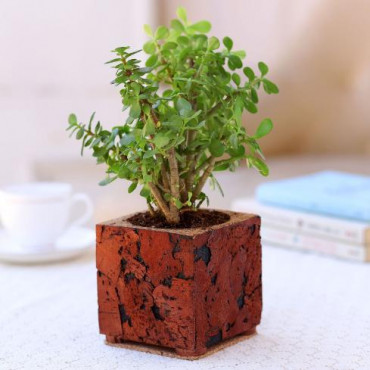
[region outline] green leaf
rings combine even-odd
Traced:
[[[123,136],[120,141],[121,146],[127,146],[133,142],[135,142],[135,136],[132,134],[127,134]]]
[[[154,54],[156,50],[156,46],[154,41],[149,41],[145,43],[143,47],[144,52],[148,54]]]
[[[140,73],[142,74],[145,74],[151,72],[152,70],[152,68],[148,67],[142,67],[144,68],[139,68],[134,71]]]
[[[231,145],[233,148],[237,148],[238,146],[238,135],[234,133],[234,134],[231,135],[229,139],[229,141]]]
[[[189,115],[192,111],[192,107],[190,103],[185,99],[183,98],[179,98],[176,103],[176,107],[180,115],[180,116],[185,117]]]
[[[269,94],[275,94],[279,93],[279,89],[278,89],[277,85],[276,85],[271,81],[267,79],[263,79],[262,84],[263,82],[263,87],[266,93]]]
[[[187,28],[188,31],[193,31],[201,33],[206,33],[210,32],[211,28],[211,23],[207,21],[203,20],[204,21],[200,21],[193,24],[188,27]]]
[[[131,85],[132,90],[134,91],[135,95],[139,95],[140,93],[140,85],[138,83],[134,82],[132,82]]]
[[[151,158],[155,155],[155,151],[153,150],[148,150],[148,151],[144,153],[143,158],[144,159]]]
[[[120,55],[124,55],[125,54],[127,49],[129,49],[129,47],[119,47],[115,49],[114,48],[114,52],[115,52]]]
[[[258,103],[259,99],[258,96],[256,89],[252,88],[251,91],[251,99],[253,102],[254,103]]]
[[[247,160],[248,165],[250,166],[250,165],[257,169],[260,173],[260,174],[264,176],[268,176],[269,172],[269,168],[268,167],[261,159],[254,157],[248,157]]]
[[[146,64],[147,67],[152,67],[156,64],[158,60],[158,56],[155,54],[152,55],[147,59]]]
[[[162,50],[169,50],[176,49],[177,47],[177,43],[170,41],[171,42],[167,42],[162,46]]]
[[[152,119],[148,119],[144,127],[144,128],[143,132],[145,136],[151,135],[155,133],[155,125]]]
[[[245,67],[244,69],[243,67],[243,71],[245,75],[249,80],[249,81],[253,81],[255,78],[255,74],[253,70],[249,67]]]
[[[88,130],[91,130],[92,123],[94,119],[95,115],[95,112],[93,112],[90,118],[88,126]]]
[[[157,28],[157,29],[154,36],[155,40],[161,40],[166,38],[170,35],[169,34],[168,28],[162,25]]]
[[[116,177],[118,176],[110,177],[109,176],[107,177],[103,180],[99,182],[100,187],[101,186],[104,186],[109,184],[118,178]]]
[[[208,39],[208,50],[212,51],[213,50],[218,49],[220,47],[220,43],[218,39],[219,38],[217,38],[213,36]]]
[[[82,128],[81,128],[77,131],[76,138],[77,140],[81,139],[83,137],[84,133],[84,129]]]
[[[163,133],[159,133],[155,135],[153,140],[156,147],[161,148],[165,147],[169,142],[170,141],[169,137],[165,136]]]
[[[185,31],[185,29],[183,25],[179,20],[175,19],[174,18],[171,22],[171,27],[175,30],[179,32],[181,32]]]
[[[233,54],[237,56],[242,59],[244,59],[246,56],[246,52],[243,50],[236,50],[238,51],[233,51]]]
[[[273,128],[273,124],[271,120],[272,119],[267,118],[263,120],[262,120],[257,129],[256,132],[253,137],[257,139],[265,136],[270,133]]]
[[[118,173],[118,177],[124,179],[125,179],[129,178],[130,174],[130,170],[124,165],[122,165],[119,169]]]
[[[75,114],[73,113],[69,115],[68,120],[68,121],[70,125],[74,125],[77,124],[77,118]]]
[[[177,9],[176,13],[179,19],[185,23],[187,22],[187,13],[185,9],[186,8],[180,7],[178,8]]]
[[[213,156],[218,157],[222,156],[224,154],[225,150],[225,148],[221,141],[220,141],[217,139],[212,139],[209,148],[210,152]]]
[[[239,159],[245,155],[245,147],[243,145],[239,145],[236,149],[232,149],[229,151],[231,156],[234,158]]]
[[[148,198],[151,194],[150,189],[146,186],[144,186],[140,192],[140,195],[145,198]]]
[[[251,113],[256,113],[258,111],[257,107],[252,101],[246,100],[245,99],[244,104],[245,108]]]
[[[243,65],[241,60],[239,56],[231,54],[230,56],[229,54],[229,60],[235,68],[241,68],[242,66]]]
[[[120,58],[115,58],[111,60],[110,60],[104,63],[107,64],[114,63],[122,61],[122,59]]]
[[[153,37],[153,34],[151,26],[147,24],[144,24],[143,29],[144,27],[144,31],[149,37]]]
[[[240,84],[240,80],[241,80],[239,75],[237,73],[233,73],[232,75],[232,79],[235,83],[235,84],[239,86]]]
[[[228,169],[229,167],[229,163],[225,162],[227,163],[222,163],[218,165],[217,164],[214,168],[214,171],[224,171]]]
[[[224,36],[223,43],[224,45],[227,49],[229,51],[231,50],[233,46],[233,42],[231,38],[226,36],[225,38]]]
[[[137,187],[138,183],[136,182],[132,182],[128,189],[128,193],[132,193]]]
[[[212,188],[217,188],[221,194],[222,196],[223,197],[224,197],[224,193],[222,188],[221,186],[214,175],[212,173],[210,176],[212,186],[214,187]]]
[[[141,108],[139,102],[134,102],[131,106],[129,114],[129,116],[135,119],[139,118],[141,113]]]
[[[196,35],[194,38],[195,44],[194,42],[194,47],[196,50],[200,50],[206,48],[207,46],[208,39],[207,36],[203,35]]]
[[[178,199],[174,199],[174,202],[177,208],[180,209],[183,207],[183,203]]]
[[[189,45],[190,41],[188,37],[182,35],[178,37],[177,40],[177,41],[180,45],[185,46]]]
[[[266,75],[267,74],[269,69],[268,70],[268,66],[263,62],[259,62],[258,65],[258,67],[260,71],[262,76]]]

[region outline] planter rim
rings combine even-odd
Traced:
[[[189,228],[166,228],[146,227],[138,225],[135,225],[128,221],[127,219],[135,215],[145,212],[146,211],[141,211],[132,213],[125,216],[98,223],[97,225],[100,225],[112,227],[125,227],[140,230],[149,230],[173,234],[177,234],[190,237],[194,237],[198,235],[203,234],[207,232],[230,226],[250,219],[251,220],[256,217],[261,218],[258,215],[250,213],[235,212],[233,211],[216,209],[206,208],[205,210],[222,212],[230,216],[229,220],[223,223],[207,227]]]

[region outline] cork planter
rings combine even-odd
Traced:
[[[228,339],[245,334],[252,334],[260,322],[262,306],[260,223],[259,216],[230,212],[226,212],[230,217],[230,221],[204,229],[158,229],[135,226],[123,218],[97,224],[97,268],[99,315],[100,332],[105,335],[108,343],[136,343],[164,347],[180,356],[190,358],[204,355],[218,344]]]

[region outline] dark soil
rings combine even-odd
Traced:
[[[145,212],[136,214],[127,220],[134,225],[146,227],[163,228],[181,229],[198,228],[206,228],[215,225],[221,224],[230,220],[230,216],[224,213],[218,211],[210,210],[201,210],[195,211],[191,210],[187,210],[180,213],[180,222],[177,224],[169,224],[164,217],[160,213],[156,213],[153,217],[149,212]]]

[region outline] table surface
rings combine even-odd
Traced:
[[[92,253],[74,261],[59,264],[21,267],[10,265],[0,265],[0,370],[35,369],[188,369],[370,369],[370,265],[346,261],[314,254],[277,248],[263,245],[263,283],[264,305],[262,321],[258,329],[258,335],[197,361],[189,361],[170,358],[105,345],[103,336],[98,334],[95,261]],[[288,162],[280,162],[279,166],[287,175],[294,172]],[[369,162],[365,160],[361,163],[356,162],[358,166],[370,173]],[[296,167],[298,172],[315,166],[308,165],[303,161]],[[244,186],[242,182],[229,179],[240,187]],[[351,166],[348,159],[344,166]],[[342,168],[339,163],[335,168]]]
[[[8,370],[23,369],[187,369],[359,369],[370,368],[370,296],[369,292],[370,272],[369,265],[344,261],[317,255],[263,246],[263,281],[264,305],[262,322],[258,329],[258,335],[196,362],[164,357],[105,345],[103,336],[98,334],[97,318],[96,277],[93,256],[87,256],[72,263],[21,268],[14,266],[1,266],[0,281],[1,304],[0,309],[0,369]]]

